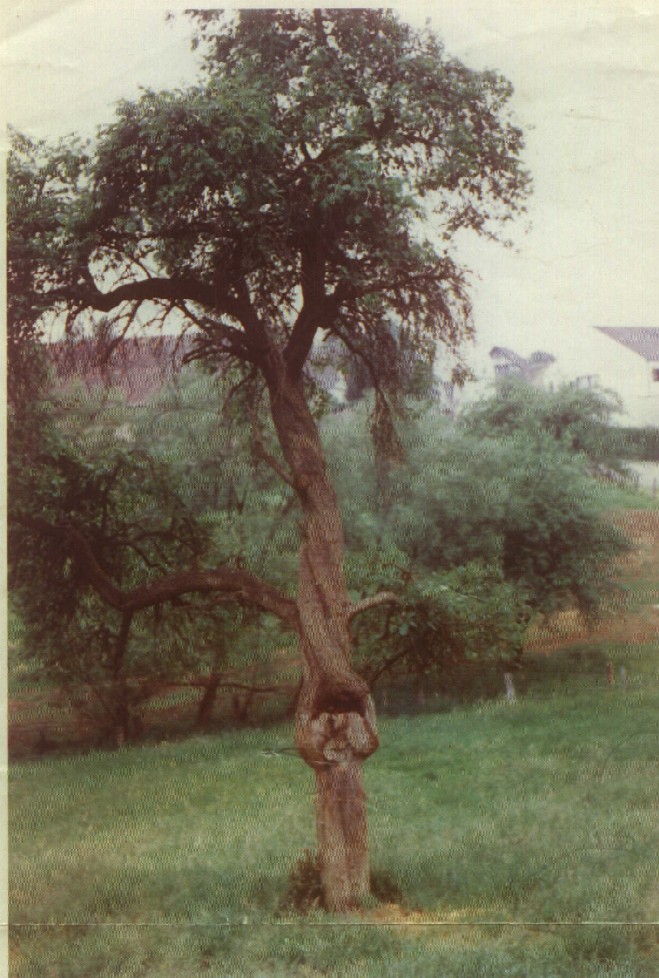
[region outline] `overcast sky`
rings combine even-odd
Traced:
[[[414,24],[429,18],[449,51],[473,68],[497,68],[515,84],[514,112],[527,137],[526,162],[535,182],[528,217],[515,228],[515,250],[467,239],[460,242],[459,257],[477,273],[473,289],[479,345],[472,362],[478,367],[492,345],[507,345],[525,355],[540,348],[556,355],[569,371],[587,372],[588,344],[593,325],[659,326],[659,0],[438,0],[429,3],[393,4]],[[195,79],[196,61],[189,47],[190,26],[183,15],[166,23],[165,12],[188,4],[89,0],[3,0],[3,42],[1,46],[4,116],[14,126],[36,136],[58,136],[74,131],[92,135],[96,126],[111,119],[115,100],[136,96],[140,85],[159,88],[177,87]]]

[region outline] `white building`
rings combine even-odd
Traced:
[[[527,358],[521,356],[509,348],[495,346],[490,352],[490,357],[494,362],[495,382],[511,377],[516,377],[533,386],[547,386],[547,371],[556,362],[556,358],[551,354],[541,351],[536,351]]]
[[[647,327],[595,327],[591,362],[583,375],[574,378],[574,382],[582,386],[592,386],[595,382],[599,387],[613,390],[620,395],[623,404],[624,414],[619,420],[623,424],[634,426],[659,426],[659,329]]]

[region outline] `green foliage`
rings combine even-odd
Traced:
[[[43,518],[75,520],[107,567],[123,585],[208,553],[245,564],[288,588],[294,578],[292,495],[253,464],[254,455],[273,456],[273,434],[258,412],[258,374],[272,387],[276,364],[280,383],[313,386],[303,369],[321,329],[338,344],[337,360],[348,354],[364,362],[376,390],[370,421],[378,453],[378,489],[401,454],[389,407],[400,388],[423,394],[431,378],[421,365],[441,342],[455,353],[471,331],[467,278],[450,249],[455,236],[464,230],[492,237],[523,209],[530,182],[520,162],[523,140],[509,113],[511,85],[494,71],[474,72],[448,56],[429,28],[417,31],[386,10],[344,10],[192,12],[203,62],[199,83],[173,92],[143,91],[138,100],[120,102],[113,122],[101,128],[93,147],[36,145],[15,135],[10,162],[10,285],[21,323],[36,323],[41,314],[62,315],[71,333],[91,310],[112,314],[103,332],[168,321],[197,330],[194,355],[212,366],[231,364],[241,372],[233,397],[238,412],[257,414],[251,428],[210,414],[195,428],[175,420],[165,402],[134,437],[131,465],[106,443],[98,458],[88,439],[106,423],[96,417],[77,456],[61,451],[49,466],[53,477]],[[89,629],[97,616],[96,599],[76,587],[75,569],[59,560],[64,583],[58,598]],[[207,542],[184,549],[192,527]],[[193,391],[165,394],[181,405]],[[105,644],[110,625],[104,624],[97,641]],[[247,470],[238,471],[251,441]],[[365,510],[364,525],[378,516]]]
[[[66,239],[66,214],[73,195],[80,187],[86,156],[78,140],[61,141],[57,146],[49,146],[43,141],[36,142],[11,130],[11,149],[7,163],[7,390],[9,401],[15,409],[31,401],[42,389],[46,379],[46,364],[38,341],[43,338],[43,313],[60,311],[53,302],[54,291],[61,282],[58,272],[62,247]]]
[[[124,452],[150,458],[166,472],[168,481],[194,519],[214,541],[217,556],[240,564],[286,587],[296,574],[295,522],[297,515],[293,493],[263,459],[262,449],[276,456],[278,451],[272,425],[264,409],[262,387],[246,378],[244,371],[226,368],[213,374],[196,363],[186,367],[147,402],[137,407],[125,404],[119,392],[100,389],[92,391],[73,385],[60,393],[49,409],[61,429],[76,440],[81,452],[95,454],[123,447]]]
[[[613,392],[596,389],[579,389],[567,384],[552,390],[534,387],[513,379],[499,385],[495,394],[476,403],[463,412],[461,422],[472,434],[485,438],[504,438],[510,435],[521,434],[538,442],[541,448],[548,435],[570,453],[582,453],[594,467],[595,471],[624,470],[620,459],[624,456],[618,430],[611,428],[611,419],[622,410],[621,402]]]
[[[10,457],[10,585],[25,632],[13,653],[68,695],[78,712],[102,732],[118,728],[121,715],[132,734],[139,733],[139,710],[167,682],[197,680],[219,671],[241,671],[245,680],[268,681],[273,650],[282,646],[279,626],[255,612],[193,595],[132,614],[125,636],[123,615],[111,607],[92,589],[61,531],[74,526],[117,587],[126,590],[189,567],[223,561],[265,572],[288,588],[294,579],[297,544],[290,493],[252,449],[253,430],[237,395],[229,397],[240,377],[214,378],[190,366],[146,406],[127,406],[117,391],[74,386],[9,417],[13,450]]]
[[[607,588],[606,563],[625,547],[622,537],[601,515],[597,483],[585,472],[582,461],[557,440],[544,433],[531,440],[522,432],[499,438],[483,438],[474,433],[446,430],[433,437],[433,415],[422,418],[409,451],[409,468],[393,474],[393,492],[396,502],[388,515],[385,531],[412,559],[427,568],[452,568],[476,559],[500,568],[506,581],[517,586],[532,609],[544,613],[574,605],[587,614],[595,611]]]
[[[434,689],[451,686],[454,670],[467,660],[488,661],[507,661],[520,654],[524,634],[530,611],[521,591],[506,581],[498,568],[475,561],[446,571],[413,570],[409,558],[395,548],[378,549],[348,562],[349,580],[361,598],[384,589],[393,589],[400,599],[398,604],[360,617],[353,627],[357,662],[372,683],[384,673],[430,681]]]
[[[140,302],[161,300],[148,314],[163,320],[173,312],[201,330],[204,357],[259,362],[265,350],[244,334],[257,314],[271,339],[285,345],[303,299],[315,322],[300,325],[289,357],[297,372],[309,353],[313,336],[321,327],[344,342],[351,356],[361,358],[383,389],[393,389],[412,357],[440,341],[455,351],[471,330],[466,275],[448,248],[458,232],[466,229],[490,237],[523,210],[530,180],[520,161],[524,138],[509,116],[510,84],[495,71],[473,72],[447,54],[430,29],[414,30],[387,10],[329,10],[192,12],[203,62],[199,83],[170,93],[145,90],[138,100],[120,102],[114,122],[101,128],[93,147],[35,145],[16,135],[11,155],[10,275],[18,275],[28,252],[29,277],[12,281],[12,292],[29,298],[32,309],[70,309],[72,323],[83,308],[107,308],[111,299],[98,297],[98,283],[115,283],[125,303],[113,314],[129,324]],[[152,280],[145,290],[144,269]]]
[[[573,605],[593,612],[602,594],[603,563],[620,547],[616,537],[594,514],[578,454],[609,465],[601,437],[614,404],[587,392],[561,391],[532,403],[521,388],[505,388],[496,401],[472,410],[461,433],[449,432],[433,413],[400,421],[409,461],[405,465],[390,409],[397,391],[427,392],[429,378],[419,365],[430,362],[439,342],[455,353],[472,328],[466,276],[450,249],[458,231],[493,236],[523,208],[530,182],[519,161],[524,141],[509,112],[511,85],[495,72],[474,72],[447,56],[431,30],[414,31],[387,10],[192,12],[203,68],[198,84],[173,92],[144,91],[136,101],[122,102],[92,148],[36,146],[16,135],[10,169],[10,288],[30,306],[17,317],[68,310],[73,324],[82,310],[97,307],[132,325],[142,302],[159,322],[171,314],[197,330],[195,355],[213,367],[232,363],[236,374],[187,378],[131,422],[131,465],[120,462],[104,417],[93,419],[74,459],[57,462],[44,516],[79,520],[101,557],[123,583],[205,556],[238,562],[291,591],[297,574],[294,496],[258,458],[279,458],[255,377],[268,372],[269,357],[284,358],[290,382],[297,382],[320,329],[338,346],[334,362],[348,355],[364,364],[376,392],[353,416],[326,424],[331,462],[344,503],[349,553],[398,552],[405,572],[403,608],[371,615],[371,636],[357,634],[360,646],[382,662],[398,653],[419,674],[461,657],[509,655],[520,645],[520,631],[530,614]],[[375,456],[347,429],[367,412],[376,447]],[[353,452],[354,465],[331,445],[332,430]],[[382,574],[355,580],[355,591],[369,593]],[[65,564],[60,602],[74,602]],[[136,525],[150,542],[135,550]],[[92,438],[102,433],[104,449],[97,457]],[[158,523],[155,500],[168,494]],[[113,500],[104,525],[103,499]],[[374,649],[384,629],[383,652]]]
[[[192,365],[138,411],[134,411],[130,423],[134,445],[147,451],[164,464],[189,508],[212,536],[221,554],[288,590],[295,579],[297,567],[296,523],[299,514],[293,492],[263,459],[264,452],[277,457],[278,450],[271,422],[264,409],[262,388],[257,383],[247,381],[243,372],[226,370],[211,376]]]
[[[595,616],[612,588],[611,560],[626,549],[626,540],[604,515],[601,487],[586,470],[583,454],[573,449],[571,440],[557,439],[538,423],[531,438],[526,430],[501,430],[493,423],[489,437],[466,426],[455,427],[434,408],[408,415],[401,428],[407,459],[389,472],[389,503],[382,507],[370,456],[363,448],[356,422],[366,423],[368,403],[326,419],[324,430],[330,466],[343,506],[349,550],[348,575],[354,598],[392,589],[402,600],[398,607],[370,611],[353,624],[360,667],[372,678],[383,668],[407,670],[421,678],[432,674],[435,685],[445,683],[456,663],[474,658],[506,661],[518,655],[527,625],[533,616],[576,607],[586,616]],[[489,417],[481,405],[482,426]]]
[[[450,686],[460,662],[508,661],[518,656],[526,626],[533,615],[576,606],[587,614],[595,613],[608,587],[607,561],[621,549],[621,538],[601,515],[602,502],[595,483],[584,474],[580,458],[545,432],[530,440],[521,433],[498,439],[456,429],[432,408],[408,415],[400,430],[407,447],[407,461],[391,471],[392,500],[384,513],[367,436],[368,401],[322,420],[329,463],[343,506],[348,547],[347,575],[353,599],[393,589],[401,604],[369,611],[355,620],[356,664],[373,681],[384,672],[430,680],[437,689]],[[240,378],[212,376],[191,367],[145,406],[136,409],[102,394],[68,391],[48,407],[56,428],[42,419],[22,428],[24,438],[36,440],[29,454],[16,452],[12,462],[20,466],[17,501],[53,520],[75,519],[127,585],[154,573],[153,543],[140,543],[146,563],[130,550],[130,523],[157,534],[167,525],[174,535],[160,571],[199,559],[232,559],[294,591],[296,574],[297,512],[292,493],[260,458],[241,395],[255,399],[247,387],[230,396]],[[134,696],[148,695],[154,683],[192,671],[206,672],[220,662],[249,663],[265,676],[268,654],[282,642],[278,628],[215,608],[210,619],[197,601],[184,608],[135,616],[126,673],[140,676]],[[80,682],[102,682],[108,668],[97,643],[116,644],[118,617],[87,592],[85,598],[58,542],[19,531],[28,550],[39,537],[39,568],[26,562],[21,588],[35,588],[33,620],[40,629],[26,644],[67,668],[68,684],[81,661]],[[263,445],[276,452],[272,432],[257,419]],[[43,453],[43,430],[52,430],[59,446]],[[109,506],[103,538],[98,542],[102,505]],[[88,639],[91,620],[105,625],[93,641]],[[58,575],[58,601],[50,596],[54,586],[49,575]],[[197,554],[179,549],[196,538]],[[40,469],[28,461],[42,452]],[[105,494],[110,477],[116,480],[106,502]],[[50,674],[63,683],[63,672]]]
[[[9,579],[13,600],[24,626],[20,652],[46,677],[68,693],[77,709],[101,728],[126,727],[126,733],[136,732],[136,710],[165,681],[222,652],[223,636],[230,624],[225,612],[184,601],[127,616],[111,607],[92,589],[66,538],[69,526],[87,541],[94,558],[118,587],[127,590],[205,557],[211,540],[180,497],[170,473],[149,455],[114,442],[98,442],[93,452],[82,431],[77,439],[72,429],[76,418],[68,413],[69,430],[66,436],[50,419],[47,403],[35,406],[30,424],[10,414],[13,450],[9,470]]]
[[[514,658],[531,616],[575,607],[588,616],[595,615],[612,588],[611,560],[626,548],[626,540],[605,516],[606,495],[587,470],[590,466],[568,440],[556,438],[537,424],[533,438],[524,430],[504,430],[491,423],[489,436],[466,425],[455,426],[432,407],[409,414],[399,428],[406,451],[406,461],[390,470],[390,505],[382,508],[371,452],[365,450],[362,434],[370,407],[367,400],[322,422],[329,466],[342,504],[349,552],[348,577],[355,599],[382,589],[398,592],[405,608],[427,617],[425,634],[418,621],[402,636],[395,630],[403,625],[401,608],[372,610],[354,623],[359,662],[372,675],[397,652],[406,652],[396,661],[400,668],[432,669],[436,683],[451,661],[474,654],[484,658]],[[479,408],[484,427],[488,416],[483,405]]]
[[[430,398],[435,390],[434,365],[437,350],[434,343],[422,342],[406,329],[391,329],[397,348],[397,361],[395,383],[396,395],[409,398]],[[386,369],[379,362],[388,351],[374,350],[370,359],[366,361],[356,356],[349,356],[344,369],[346,380],[345,399],[350,404],[362,398],[369,392],[380,387]]]

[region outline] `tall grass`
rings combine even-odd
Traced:
[[[629,978],[656,974],[653,922],[659,914],[653,853],[659,849],[656,825],[656,648],[639,648],[628,686],[609,688],[601,681],[600,660],[586,654],[563,676],[557,668],[544,686],[538,676],[515,706],[496,700],[447,713],[383,720],[381,748],[367,764],[373,865],[396,879],[404,895],[401,904],[370,909],[350,920],[322,915],[297,918],[279,910],[290,870],[304,849],[314,846],[312,775],[293,754],[289,727],[243,732],[15,766],[11,776],[12,973],[16,978],[104,976],[301,976],[519,976],[525,978]]]

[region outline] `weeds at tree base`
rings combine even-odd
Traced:
[[[306,914],[312,911],[324,909],[319,857],[306,848],[290,873],[288,889],[280,904],[280,911]],[[401,903],[402,892],[393,877],[386,871],[377,870],[371,872],[370,880],[371,896],[375,902],[385,904]]]
[[[370,880],[371,892],[372,896],[378,903],[385,904],[400,904],[404,898],[400,888],[393,877],[386,870],[376,870],[371,872]]]
[[[304,914],[316,909],[323,909],[323,901],[319,860],[317,854],[313,854],[310,850],[305,849],[303,855],[298,859],[289,876],[289,885],[280,905],[280,910],[284,912],[294,912]]]

